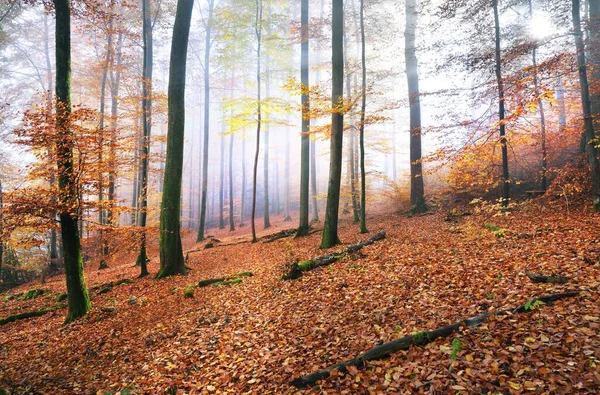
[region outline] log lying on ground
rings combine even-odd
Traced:
[[[281,279],[288,280],[292,280],[301,277],[303,272],[311,270],[318,267],[330,265],[340,259],[346,254],[356,252],[360,250],[364,247],[374,243],[376,241],[384,239],[386,235],[385,231],[380,231],[369,238],[356,244],[348,246],[348,247],[341,251],[320,256],[306,261],[289,263],[285,265],[284,273]]]
[[[61,307],[53,307],[55,308],[37,310],[11,315],[7,317],[0,320],[0,325],[4,325],[18,320],[42,316]]]
[[[209,285],[215,284],[230,285],[236,283],[242,282],[242,277],[252,277],[254,273],[248,272],[241,272],[233,275],[226,276],[217,278],[202,280],[198,282],[198,287],[205,287]]]
[[[540,303],[550,303],[561,299],[578,295],[579,291],[569,291],[564,293],[554,294],[532,299],[526,303],[512,310],[487,313],[459,321],[447,326],[441,327],[431,331],[421,332],[411,335],[383,344],[353,358],[328,367],[308,375],[292,380],[289,384],[298,388],[302,388],[313,385],[318,381],[329,377],[331,371],[336,370],[346,373],[348,366],[362,367],[366,361],[381,359],[401,350],[407,349],[411,346],[424,345],[429,343],[440,337],[447,337],[463,325],[467,327],[477,326],[490,316],[506,314],[513,314],[526,312],[531,310]]]
[[[293,229],[287,229],[261,237],[260,239],[263,243],[267,243],[275,241],[284,238],[290,237],[296,234],[297,230],[296,228],[291,228]]]
[[[530,272],[526,272],[527,278],[528,276],[530,280],[535,283],[547,283],[564,284],[568,282],[571,278],[572,277],[560,276],[548,276],[535,274]]]

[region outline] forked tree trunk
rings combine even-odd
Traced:
[[[185,92],[187,51],[191,17],[194,0],[178,0],[173,32],[170,61],[168,96],[168,119],[167,150],[160,220],[160,269],[156,277],[159,278],[186,272],[181,241],[180,224],[181,193],[185,118]]]

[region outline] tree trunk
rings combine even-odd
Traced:
[[[600,168],[594,143],[595,135],[592,116],[585,58],[583,38],[582,36],[579,4],[579,0],[572,0],[572,12],[576,47],[579,75],[580,88],[584,122],[584,129],[586,137],[586,148],[588,155],[588,159],[591,170],[592,185],[593,203],[594,211],[600,211]]]
[[[78,195],[73,160],[73,135],[70,129],[71,97],[71,49],[70,0],[54,0],[56,16],[56,108],[57,118],[56,131],[57,135],[56,146],[60,210],[61,231],[68,298],[68,311],[66,319],[67,323],[85,315],[91,307],[90,300],[84,277],[80,240],[78,230],[77,217]]]
[[[118,99],[120,84],[122,57],[123,33],[119,31],[115,53],[115,57],[113,66],[111,70],[111,125],[110,127],[111,131],[109,151],[109,172],[108,191],[109,209],[107,215],[107,222],[112,226],[118,225],[118,218],[115,218],[115,202],[116,188],[117,168],[116,159],[117,137],[118,107],[119,102]]]
[[[219,179],[219,229],[225,229],[224,210],[225,188],[224,178],[225,176],[225,136],[224,134],[226,130],[225,121],[225,117],[223,113],[222,122],[222,129],[220,137],[220,156]]]
[[[351,194],[351,200],[353,212],[354,223],[358,223],[360,219],[356,188],[357,182],[356,183],[355,160],[354,150],[355,140],[355,125],[352,125],[349,132],[349,139],[347,151],[348,152],[347,169],[347,173]],[[352,100],[352,92],[350,80],[350,73],[346,72],[346,89],[347,99],[350,103]],[[344,67],[348,70],[348,47],[347,43],[348,41],[346,32],[344,32]]]
[[[290,185],[290,131],[289,126],[286,130],[286,145],[285,150],[284,189],[284,221],[287,222],[292,220],[290,213],[290,191],[289,193]]]
[[[556,94],[558,106],[559,116],[559,132],[562,134],[567,125],[565,100],[564,93],[565,92],[561,77],[559,76],[557,80]]]
[[[207,205],[208,160],[209,146],[210,111],[210,59],[211,37],[211,32],[213,19],[214,5],[214,0],[208,0],[209,13],[206,26],[205,45],[204,70],[204,135],[203,152],[202,175],[201,204],[200,220],[197,238],[198,242],[205,240],[205,228]]]
[[[46,67],[47,82],[48,86],[47,103],[48,118],[52,113],[52,106],[54,90],[53,83],[53,75],[50,54],[50,36],[48,22],[48,15],[44,12],[44,30],[45,40],[44,44]],[[49,266],[52,270],[56,269],[56,262],[58,257],[57,248],[57,233],[53,223],[50,231],[49,254],[50,263]],[[48,146],[48,158],[51,163],[54,160],[52,147]],[[50,187],[53,188],[56,181],[54,172],[52,172],[50,176]],[[55,197],[51,197],[51,202],[56,203]]]
[[[343,89],[344,67],[343,51],[344,19],[344,9],[343,0],[332,0],[332,117],[330,151],[330,164],[327,200],[324,225],[321,243],[321,248],[329,248],[339,243],[338,230],[338,220],[343,148]]]
[[[538,79],[537,54],[537,44],[534,44],[532,51],[533,83],[534,81],[534,94],[536,98],[540,117],[542,160],[542,170],[541,190],[545,192],[547,188],[547,160],[546,137],[546,125],[543,101],[540,94]],[[530,21],[533,17],[532,0],[528,0],[529,12]]]
[[[185,92],[187,51],[191,17],[194,0],[178,0],[177,9],[173,30],[170,63],[168,95],[168,119],[167,150],[160,220],[160,270],[156,276],[158,278],[186,272],[181,241],[180,228],[181,189],[182,177],[184,136],[185,116]]]
[[[245,135],[242,139],[242,181],[240,209],[240,218],[239,227],[243,227],[244,225],[245,210],[246,190],[246,140]]]
[[[264,187],[263,191],[264,195],[264,211],[263,215],[264,219],[264,229],[271,228],[270,219],[270,211],[269,188],[269,162],[270,140],[269,125],[268,121],[265,125],[265,136],[263,156],[264,162],[263,172],[264,182]],[[268,55],[266,58],[266,99],[268,103],[270,95],[270,59]],[[270,6],[268,9],[269,17],[270,19]],[[266,23],[269,27],[270,21]],[[267,31],[268,35],[271,32]]]
[[[416,56],[415,40],[417,19],[416,0],[406,0],[405,52],[406,70],[408,86],[408,91],[410,111],[410,161],[411,183],[410,203],[412,212],[426,212],[427,208],[424,197],[424,185],[422,169],[421,128],[421,120],[420,97],[418,70],[418,62]]]
[[[296,237],[307,236],[310,228],[309,221],[309,187],[310,169],[309,165],[310,157],[310,138],[309,134],[310,122],[309,73],[309,0],[301,0],[301,67],[300,67],[302,91],[301,100],[302,111],[301,130],[301,158],[300,181],[300,206],[298,231]],[[288,213],[287,218],[289,215],[289,206]]]
[[[261,108],[261,61],[262,27],[262,16],[263,12],[262,5],[262,0],[256,0],[256,15],[255,30],[257,41],[257,70],[256,74],[257,82],[257,118],[256,141],[256,145],[253,172],[253,180],[251,220],[252,242],[257,242],[255,223],[256,205],[256,196],[258,163],[260,144],[260,136],[262,119]]]
[[[502,76],[500,37],[500,27],[498,7],[498,0],[492,0],[493,11],[494,15],[495,39],[495,70],[498,89],[499,103],[499,129],[502,157],[502,177],[503,181],[502,200],[502,206],[508,206],[509,200],[509,192],[510,184],[508,162],[507,142],[505,128],[505,109],[504,86]]]
[[[600,65],[600,2],[596,1],[589,1],[589,20],[587,25],[589,33],[589,47],[588,52],[589,60],[595,67],[591,67],[591,75],[592,75],[590,87],[591,116],[592,116],[594,123],[594,135],[598,135],[600,128],[600,119],[599,115],[600,111],[600,68],[597,66]]]
[[[360,232],[365,233],[369,232],[366,226],[366,187],[365,164],[364,132],[365,126],[366,98],[366,58],[364,18],[364,0],[360,0],[360,23],[361,45],[361,65],[362,73],[361,110],[360,129],[359,133],[360,155],[361,187],[360,220]]]
[[[229,141],[229,231],[235,231],[234,214],[234,191],[233,184],[234,186],[233,177],[233,156],[234,138],[234,134],[230,132]]]
[[[141,228],[141,236],[139,252],[136,263],[141,266],[140,278],[148,275],[147,264],[149,260],[146,247],[146,228],[147,213],[148,175],[150,147],[151,124],[152,88],[153,56],[153,42],[151,20],[151,15],[150,0],[143,0],[143,31],[144,53],[143,65],[142,98],[143,133],[142,142],[141,175],[140,201],[139,218],[138,224]]]

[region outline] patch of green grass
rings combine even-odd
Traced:
[[[500,230],[500,227],[492,223],[485,223],[483,227],[494,232],[496,232]]]
[[[184,289],[184,293],[183,294],[185,298],[193,298],[194,296],[194,285],[189,285]]]
[[[495,296],[493,292],[490,292],[486,297],[486,299],[491,300],[493,300]]]
[[[28,291],[23,295],[22,300],[27,300],[34,299],[41,295],[42,295],[47,291],[43,289],[33,289]]]
[[[526,311],[532,311],[538,308],[544,304],[545,303],[539,300],[535,300],[535,301],[530,300],[528,301],[527,301],[524,307]]]

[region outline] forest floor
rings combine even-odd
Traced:
[[[600,393],[600,216],[571,208],[571,212],[526,203],[499,217],[487,212],[457,217],[442,209],[422,216],[387,214],[368,219],[371,234],[385,229],[387,237],[329,266],[306,272],[299,280],[281,281],[283,264],[296,258],[303,260],[321,255],[319,231],[303,239],[284,238],[270,243],[247,243],[203,249],[199,244],[186,263],[193,269],[188,275],[159,280],[136,278],[139,269],[131,265],[132,259],[112,262],[109,270],[96,271],[94,265],[85,269],[89,286],[128,277],[134,282],[118,285],[102,294],[92,291],[92,310],[85,318],[63,327],[66,310],[63,306],[43,316],[16,321],[0,327],[0,388],[17,393],[79,394],[160,393],[175,385],[179,394],[214,393],[245,394],[324,393],[349,394],[420,393],[434,394],[501,393],[563,394]],[[302,391],[287,384],[293,379],[355,356],[379,344],[420,331],[429,330],[489,311],[511,309],[535,297],[568,290],[580,290],[576,297],[534,307],[530,313],[500,315],[489,318],[480,326],[463,329],[421,347],[413,347],[344,374],[338,372]],[[41,286],[38,281],[10,291],[14,293],[42,287],[50,291],[32,300],[0,300],[0,317],[56,305],[55,299],[64,289],[64,278],[57,275]],[[234,285],[194,288],[194,298],[184,298],[184,288],[201,280],[244,271],[255,274]],[[341,223],[340,236],[345,246],[366,239],[350,221]],[[525,272],[573,277],[567,284],[533,284]],[[249,231],[248,226],[230,237],[226,230],[213,233],[223,244],[242,241],[239,233]],[[273,231],[293,227],[293,223],[278,222]],[[153,274],[159,269],[156,258],[148,266]],[[194,248],[191,234],[186,240],[187,248]]]

